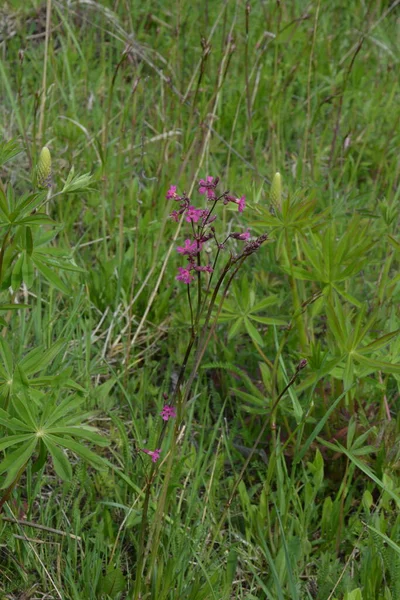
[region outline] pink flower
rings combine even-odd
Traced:
[[[235,233],[231,234],[231,237],[242,241],[247,241],[250,239],[251,235],[249,231],[249,229],[248,228],[245,232],[241,233]]]
[[[238,210],[241,214],[244,211],[246,204],[245,196],[243,195],[240,199],[236,199],[236,203],[238,204]]]
[[[190,273],[190,269],[181,267],[178,267],[179,274],[176,276],[176,280],[181,281],[186,284],[189,284],[194,280],[194,276]]]
[[[141,451],[145,453],[151,457],[153,463],[156,463],[160,457],[161,449],[157,449],[153,451],[143,448],[144,449],[140,449]]]
[[[171,185],[166,195],[166,199],[179,199],[179,197],[177,193],[176,192],[177,186]]]
[[[202,248],[202,244],[200,241],[194,240],[192,243],[190,239],[186,239],[188,240],[185,240],[185,244],[183,247],[179,246],[177,248],[178,253],[185,255],[192,256],[198,254]]]
[[[193,206],[189,206],[186,213],[186,221],[189,222],[194,221],[192,222],[197,223],[204,215],[205,211],[201,209],[198,209]]]
[[[241,214],[244,210],[246,205],[246,200],[244,194],[241,198],[237,198],[233,196],[229,195],[225,195],[224,198],[224,205],[229,204],[227,203],[232,202],[238,205],[238,210]]]
[[[199,182],[199,193],[202,194],[207,194],[208,199],[215,199],[216,195],[214,190],[218,182],[217,179],[215,182],[213,177],[211,176],[207,176],[206,180],[202,179]]]
[[[164,405],[164,406],[160,414],[161,414],[163,421],[167,421],[171,418],[176,418],[176,409],[174,406],[168,405]]]

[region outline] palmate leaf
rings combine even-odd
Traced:
[[[79,412],[79,408],[84,401],[84,398],[77,395],[73,395],[64,399],[57,405],[53,402],[48,402],[44,409],[41,421],[43,423],[49,428],[62,419],[68,420],[68,423],[70,423],[69,417],[70,413],[81,415]]]
[[[33,212],[38,206],[46,200],[47,194],[46,192],[38,192],[34,193],[23,194],[17,202],[14,211],[10,215],[10,220],[14,222],[18,219],[22,219]]]
[[[107,464],[102,457],[96,454],[88,448],[80,443],[75,441],[71,439],[49,434],[48,439],[58,445],[66,448],[73,451],[74,453],[83,458],[91,465],[98,469],[107,469]]]
[[[35,449],[39,439],[35,436],[31,435],[31,439],[24,443],[17,449],[13,452],[7,455],[0,465],[0,475],[7,471],[7,476],[3,482],[2,481],[1,489],[5,489],[14,481],[20,470],[30,459]]]
[[[67,295],[71,295],[71,291],[66,284],[62,281],[60,277],[46,265],[38,259],[34,252],[32,257],[34,264],[46,279],[50,283],[59,290]]]
[[[103,447],[108,445],[108,440],[99,434],[97,432],[96,428],[86,425],[80,425],[76,426],[71,426],[47,427],[46,430],[49,434],[56,435],[65,435],[72,436],[85,439],[99,446],[103,446]]]
[[[385,373],[389,373],[397,375],[400,375],[400,363],[389,363],[384,361],[372,359],[362,355],[358,353],[353,354],[355,360],[366,366],[379,370]]]
[[[0,425],[3,425],[7,429],[13,431],[18,431],[31,432],[31,427],[27,425],[22,421],[15,417],[11,417],[7,411],[0,409]]]
[[[0,441],[0,451],[3,451],[8,448],[14,445],[20,444],[20,443],[29,440],[27,439],[32,439],[32,434],[30,431],[30,433],[11,435]]]
[[[0,167],[8,162],[18,155],[23,151],[19,144],[17,140],[12,139],[7,142],[0,142]]]
[[[34,375],[34,374],[47,368],[65,346],[65,342],[63,340],[59,340],[46,350],[44,345],[39,346],[27,354],[19,363],[23,369],[27,377]]]
[[[57,474],[61,479],[66,481],[70,481],[72,477],[72,468],[68,459],[68,458],[60,448],[59,448],[47,435],[43,437],[43,442],[48,450],[51,456],[55,470]]]
[[[70,193],[74,193],[85,190],[90,191],[94,189],[90,187],[93,180],[93,176],[89,173],[79,175],[75,175],[74,170],[73,165],[68,175],[63,188],[60,193],[65,194]]]
[[[262,347],[264,346],[264,341],[261,336],[257,329],[255,327],[251,322],[250,318],[245,318],[244,320],[244,324],[247,332],[251,339],[257,344]]]

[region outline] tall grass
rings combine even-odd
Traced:
[[[66,367],[82,390],[85,415],[110,444],[101,454],[109,470],[97,471],[68,450],[73,476],[64,483],[49,461],[38,472],[29,464],[6,503],[0,526],[0,590],[4,597],[103,598],[201,599],[222,598],[389,600],[399,598],[399,365],[399,162],[398,1],[375,0],[371,3],[317,2],[176,2],[121,0],[22,3],[14,0],[0,9],[0,131],[3,140],[18,139],[23,152],[0,168],[1,183],[21,195],[30,190],[32,170],[44,143],[51,149],[56,194],[63,189],[72,165],[77,173],[92,173],[95,189],[59,195],[49,202],[48,214],[62,224],[51,252],[70,256],[79,268],[65,273],[57,268],[52,282],[36,271],[33,284],[15,289],[15,300],[30,305],[26,312],[3,313],[2,331],[16,365],[35,347],[48,348],[62,339],[65,350],[50,361],[41,376],[54,377]],[[248,261],[246,271],[232,284],[190,393],[170,466],[163,455],[152,476],[151,461],[139,448],[155,448],[164,396],[173,392],[187,345],[190,320],[186,288],[175,281],[179,230],[169,217],[171,206],[164,198],[171,183],[193,196],[198,179],[219,175],[222,189],[247,195],[246,223],[255,237],[267,230],[270,241]],[[242,224],[227,205],[220,214],[223,228],[235,232]],[[150,537],[140,542],[145,494]],[[271,191],[270,183],[278,170],[283,178],[279,200]],[[301,359],[309,362],[277,404],[277,397],[289,385]],[[1,303],[9,298],[9,281],[2,282]],[[165,436],[166,453],[174,437],[172,427]],[[145,565],[137,579],[139,556]]]

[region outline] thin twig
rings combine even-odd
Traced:
[[[63,537],[67,537],[81,541],[82,539],[81,537],[67,532],[42,525],[29,521],[17,519],[9,517],[2,517],[2,521],[5,521],[14,524],[16,524],[27,527],[31,527],[40,530],[55,534]]]

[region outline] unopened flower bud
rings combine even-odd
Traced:
[[[281,176],[279,172],[277,172],[274,176],[272,181],[270,194],[271,200],[274,205],[278,207],[281,207],[282,192],[281,181]]]
[[[52,166],[51,155],[49,150],[45,145],[41,151],[39,157],[37,168],[37,184],[39,188],[46,188],[51,187],[52,183]]]
[[[298,365],[297,369],[300,370],[304,369],[306,367],[308,363],[307,359],[301,359]]]

